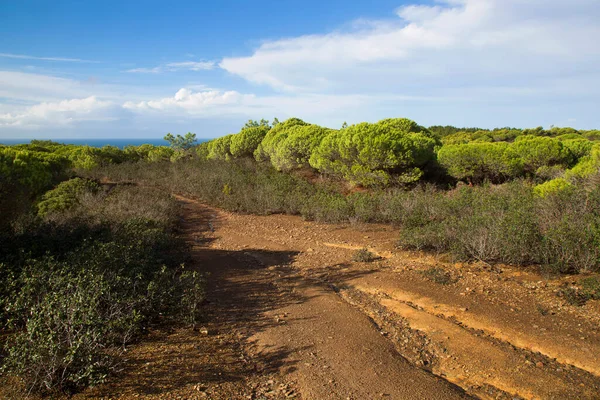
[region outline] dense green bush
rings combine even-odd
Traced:
[[[99,188],[98,184],[93,181],[79,178],[75,178],[70,180],[62,182],[55,188],[47,192],[42,196],[42,200],[37,205],[39,215],[45,215],[51,212],[61,212],[69,209],[76,205],[79,198],[80,198],[87,193],[93,193],[97,192]]]
[[[444,145],[438,152],[438,161],[443,168],[445,168],[450,176],[458,180],[462,180],[474,183],[481,183],[486,180],[493,182],[503,182],[521,175],[522,171],[522,165],[518,155],[511,151],[510,144],[503,142],[496,143],[472,143],[453,145]]]
[[[319,145],[325,136],[333,132],[332,130],[315,125],[295,125],[285,130],[286,137],[280,140],[269,148],[268,156],[273,166],[280,171],[287,171],[308,166],[310,157],[313,152]]]
[[[543,166],[562,165],[569,165],[573,160],[573,156],[563,144],[561,141],[553,138],[545,137],[521,136],[514,141],[510,146],[510,151],[518,157],[522,168],[525,174],[534,175],[538,168]]]
[[[297,118],[290,118],[283,122],[276,125],[271,129],[257,148],[254,154],[256,160],[260,162],[269,161],[270,159],[270,155],[275,153],[275,147],[283,140],[287,138],[291,128],[298,126],[307,126],[309,124]]]
[[[557,178],[552,180],[545,182],[534,187],[534,192],[537,196],[544,197],[568,191],[573,189],[573,186],[566,180],[562,178]]]
[[[230,143],[230,152],[232,156],[236,158],[243,157],[252,157],[257,148],[271,128],[267,125],[262,125],[260,126],[255,126],[243,128],[239,133],[232,136]]]
[[[351,182],[364,186],[384,186],[395,183],[409,183],[416,182],[423,174],[423,168],[426,164],[434,159],[434,148],[437,142],[426,129],[407,119],[386,119],[373,124],[369,123],[364,123],[353,125],[339,131],[335,131],[326,136],[312,154],[309,161],[311,166],[324,173],[341,176]]]
[[[589,156],[594,146],[594,142],[581,138],[576,138],[574,139],[563,139],[562,142],[565,148],[571,153],[572,157],[573,163],[576,163],[581,158]]]
[[[70,161],[64,157],[36,147],[36,151],[23,147],[0,147],[0,232],[7,230],[9,225],[30,209],[34,202],[36,197],[69,175]]]
[[[231,152],[230,148],[232,139],[234,135],[228,135],[213,140],[209,142],[208,147],[208,152],[207,159],[224,160],[229,160],[231,157]]]
[[[34,192],[44,189],[53,184],[56,180],[61,178],[65,173],[70,164],[64,157],[52,153],[40,151],[33,151],[8,147],[0,148],[0,188],[0,192],[6,192],[8,188],[17,185],[25,187]]]

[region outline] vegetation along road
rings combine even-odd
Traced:
[[[594,398],[600,390],[600,335],[597,329],[600,311],[595,301],[582,307],[570,306],[555,294],[562,282],[554,280],[550,285],[534,273],[506,266],[452,263],[440,257],[396,250],[391,226],[370,224],[341,225],[307,222],[299,217],[279,215],[256,216],[231,213],[212,208],[188,198],[178,197],[183,206],[181,232],[192,247],[193,265],[209,275],[204,317],[195,330],[153,331],[149,339],[131,348],[124,373],[102,386],[82,392],[75,398],[201,398],[264,399],[289,398],[306,399],[439,398]]]
[[[405,118],[393,118],[330,129],[292,118],[285,121],[248,121],[238,133],[197,144],[195,134],[165,136],[170,147],[149,145],[97,148],[40,141],[0,148],[0,398],[67,395],[75,398],[350,399],[396,398],[597,399],[600,385],[600,132],[562,128],[542,129],[425,127]]]

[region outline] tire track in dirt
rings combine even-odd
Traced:
[[[528,289],[529,283],[515,279],[525,274],[501,266],[483,270],[475,265],[460,265],[458,282],[445,286],[430,282],[420,273],[428,268],[441,265],[451,270],[455,267],[442,263],[429,256],[414,261],[392,247],[388,227],[371,226],[325,225],[303,221],[299,218],[286,216],[242,216],[231,214],[231,226],[245,227],[230,232],[231,245],[242,242],[249,246],[292,248],[300,253],[293,264],[307,280],[340,287],[343,299],[346,289],[359,289],[371,297],[383,311],[405,329],[419,334],[416,341],[409,340],[401,354],[418,365],[459,385],[469,392],[483,398],[597,398],[600,381],[593,373],[598,372],[600,343],[596,325],[598,312],[586,314],[570,307],[559,306],[547,316],[542,316],[536,307],[558,301],[548,285],[542,285],[538,291]],[[365,247],[382,258],[372,265],[351,262],[353,253]],[[378,316],[360,305],[353,303],[379,325]],[[533,273],[532,279],[543,279]]]

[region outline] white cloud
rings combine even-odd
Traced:
[[[94,96],[81,99],[64,100],[59,102],[46,102],[25,108],[19,111],[4,114],[0,113],[0,128],[25,128],[32,129],[50,126],[61,126],[75,124],[82,122],[95,121],[113,121],[116,119],[115,106],[112,102],[99,100]]]
[[[436,95],[443,89],[522,86],[534,91],[546,88],[550,82],[564,77],[575,78],[585,81],[600,78],[600,42],[592,38],[600,38],[600,2],[593,0],[441,0],[435,6],[415,5],[406,6],[397,10],[397,19],[357,24],[349,31],[337,31],[321,35],[310,35],[265,42],[248,57],[224,58],[219,67],[255,83],[268,85],[278,90],[299,92],[340,93],[360,93],[379,92]],[[598,92],[598,86],[587,88],[589,93]]]
[[[198,62],[189,61],[185,62],[177,62],[165,64],[167,68],[173,71],[178,71],[176,70],[184,69],[194,71],[207,70],[214,69],[215,63],[210,61]]]
[[[124,72],[131,73],[158,73],[162,72],[162,67],[156,67],[152,68],[135,68],[127,70]]]
[[[175,72],[184,70],[193,71],[211,70],[215,67],[215,63],[211,61],[202,61],[198,62],[190,61],[183,62],[173,62],[151,68],[135,68],[127,70],[124,72],[133,73],[150,73]]]
[[[184,113],[194,115],[200,115],[216,111],[221,113],[226,106],[238,105],[243,103],[254,97],[253,95],[244,95],[235,91],[228,91],[208,90],[196,92],[186,88],[181,88],[174,96],[155,100],[136,102],[127,102],[122,106],[126,109],[139,112],[150,111],[154,111],[172,113]]]
[[[291,117],[299,117],[311,121],[338,126],[340,122],[346,119],[354,121],[356,118],[371,119],[370,110],[379,107],[385,107],[389,109],[391,105],[407,102],[419,104],[426,102],[441,102],[449,99],[418,96],[386,95],[363,95],[307,94],[282,94],[259,96],[252,94],[243,94],[236,91],[222,91],[211,89],[196,91],[189,88],[182,88],[174,96],[138,102],[126,102],[123,106],[126,110],[145,116],[152,116],[156,118],[175,117],[208,118],[230,116],[243,116],[247,118],[258,119],[263,117],[276,116],[283,119]]]
[[[75,58],[55,57],[41,57],[28,55],[5,53],[0,53],[0,58],[23,59],[32,60],[47,61],[66,62],[89,63],[97,63],[97,61],[93,61]]]
[[[85,91],[80,83],[74,80],[45,75],[29,73],[6,71],[0,71],[0,97],[30,101],[58,100],[60,99],[85,96]]]

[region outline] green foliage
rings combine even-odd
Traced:
[[[167,134],[164,138],[170,145],[173,149],[178,151],[187,150],[191,148],[195,145],[197,141],[196,134],[189,132],[183,136],[178,134],[179,135],[175,136],[170,133]]]
[[[599,141],[600,139],[600,130],[590,130],[586,131],[582,131],[581,134],[587,139],[593,141]]]
[[[268,157],[275,168],[282,171],[287,171],[298,168],[304,167],[309,165],[309,159],[315,148],[317,148],[325,136],[334,131],[332,130],[315,125],[294,125],[282,131],[279,137],[280,139],[267,148],[269,150]]]
[[[534,221],[535,211],[534,199],[530,187],[519,185],[511,185],[503,187],[464,187],[445,195],[435,192],[418,199],[423,203],[417,213],[404,223],[400,244],[407,248],[445,252],[450,251],[458,258],[468,260],[498,261],[517,264],[531,262],[536,256],[536,250],[539,246],[539,234]]]
[[[581,158],[589,156],[594,145],[594,143],[586,139],[580,137],[573,139],[561,139],[565,149],[571,153],[574,163],[581,159]]]
[[[538,196],[542,197],[546,197],[550,195],[566,192],[573,189],[573,186],[566,180],[562,178],[556,178],[534,187],[534,193]]]
[[[88,170],[97,167],[112,164],[116,164],[137,158],[130,153],[126,153],[118,148],[113,146],[106,146],[99,148],[88,146],[75,146],[69,145],[67,146],[58,147],[54,152],[58,154],[62,154],[70,160],[74,168]]]
[[[376,260],[377,256],[365,247],[356,251],[353,255],[352,260],[356,262],[371,262]]]
[[[10,185],[21,185],[35,192],[43,189],[47,187],[62,176],[69,164],[67,160],[62,156],[46,152],[33,151],[8,147],[0,148],[0,191],[2,191]]]
[[[245,157],[252,157],[257,148],[271,128],[267,125],[260,125],[254,126],[245,126],[238,134],[232,135],[230,143],[230,153],[234,158]]]
[[[146,160],[150,162],[156,162],[167,161],[172,160],[176,153],[174,149],[164,146],[155,146],[153,149],[149,150]]]
[[[90,180],[78,178],[76,178],[62,182],[55,188],[45,193],[42,197],[42,201],[39,202],[37,206],[39,215],[45,215],[51,212],[61,212],[69,209],[76,205],[80,197],[87,193],[94,193],[98,191],[99,187],[96,183]]]
[[[125,155],[125,161],[137,161],[142,160],[152,162],[168,161],[172,159],[177,152],[174,148],[165,146],[156,146],[149,144],[145,144],[138,146],[127,146],[122,150]]]
[[[462,128],[451,126],[429,126],[429,130],[436,138],[441,139],[446,137],[452,135],[456,134],[460,132],[467,133],[471,133],[482,130],[479,128]]]
[[[278,124],[271,129],[257,148],[254,154],[256,160],[260,162],[269,161],[270,159],[270,154],[274,154],[275,148],[279,142],[285,139],[289,133],[289,129],[295,126],[305,126],[309,124],[297,118],[291,118]]]
[[[208,143],[208,153],[207,158],[217,160],[228,160],[232,157],[230,148],[232,139],[234,135],[228,135],[213,140]]]
[[[565,147],[561,141],[553,138],[543,137],[521,136],[510,146],[510,151],[518,156],[524,172],[528,174],[533,175],[537,169],[543,166],[562,165],[567,165],[572,162],[573,158],[572,154]]]
[[[8,225],[17,219],[31,207],[35,198],[56,183],[68,176],[70,164],[69,160],[63,156],[38,148],[39,151],[35,151],[25,146],[19,147],[0,147],[0,232],[6,230]]]
[[[575,181],[585,179],[597,174],[600,169],[600,144],[594,144],[591,149],[588,155],[580,158],[577,164],[572,168],[565,173],[565,179],[571,181]]]
[[[261,121],[249,120],[244,125],[243,129],[251,128],[262,127],[270,128],[269,121],[264,119],[259,120]],[[276,119],[278,124],[278,121],[275,117],[274,123]]]
[[[44,394],[60,390],[69,392],[103,382],[108,375],[117,370],[124,346],[139,338],[150,325],[166,318],[181,319],[193,324],[196,320],[203,295],[203,279],[197,272],[184,270],[179,257],[186,249],[172,235],[172,211],[175,201],[159,190],[130,187],[113,190],[109,196],[82,194],[95,185],[76,178],[60,185],[47,197],[75,196],[77,215],[69,211],[52,221],[39,221],[0,239],[0,323],[12,333],[6,339],[2,372],[19,376],[29,391]],[[161,214],[154,219],[152,212]]]
[[[496,143],[471,143],[455,145],[444,145],[438,152],[438,162],[447,170],[449,175],[458,180],[464,180],[475,183],[480,183],[486,180],[494,182],[502,182],[520,175],[522,170],[521,161],[514,152],[510,151],[510,144],[503,142]]]
[[[600,300],[600,279],[597,277],[589,277],[581,280],[582,292],[590,299]]]
[[[553,136],[562,136],[566,135],[579,134],[579,133],[580,132],[573,128],[567,127],[552,127],[550,130],[550,135]]]
[[[345,129],[333,132],[326,136],[310,157],[310,165],[324,173],[341,176],[351,182],[364,186],[384,186],[395,182],[408,183],[418,180],[422,174],[422,167],[434,159],[434,149],[436,141],[426,129],[407,119],[387,119],[374,124],[364,123],[350,126]]]

